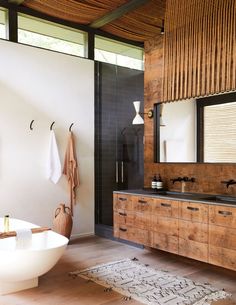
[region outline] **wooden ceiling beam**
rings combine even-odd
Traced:
[[[105,15],[89,24],[90,27],[95,28],[100,28],[105,25],[121,17],[127,13],[134,10],[140,6],[143,5],[149,1],[150,0],[132,0],[127,3],[123,5],[122,5],[116,9]]]
[[[25,0],[8,0],[9,3],[17,4],[18,5],[22,4]]]

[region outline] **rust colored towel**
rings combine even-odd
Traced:
[[[75,146],[74,136],[72,132],[70,132],[69,135],[67,147],[65,157],[63,170],[63,174],[66,175],[68,182],[69,189],[70,195],[70,205],[73,216],[73,206],[75,205],[76,201],[76,190],[79,185],[78,167],[77,162]]]

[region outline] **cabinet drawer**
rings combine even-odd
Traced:
[[[117,229],[118,229],[119,235],[118,237],[122,239],[127,240],[141,244],[150,246],[150,235],[148,230],[138,229],[137,228],[120,225]]]
[[[113,219],[114,224],[121,224],[125,225],[132,226],[134,222],[134,216],[132,212],[128,212],[125,210],[118,210],[120,211],[115,211],[114,214],[114,221]]]
[[[178,214],[179,202],[177,201],[162,199],[155,199],[153,200],[152,209],[152,213],[157,215],[169,217],[178,218]]]
[[[209,263],[236,271],[236,251],[234,250],[226,249],[224,248],[211,245],[209,245]]]
[[[178,219],[165,217],[161,217],[156,215],[152,215],[151,219],[151,223],[150,226],[151,230],[156,232],[161,233],[168,235],[172,235],[173,236],[178,237]]]
[[[215,246],[229,249],[234,250],[236,251],[236,229],[233,229],[225,227],[212,225],[209,225],[209,244]],[[236,256],[235,259],[236,261]]]
[[[205,243],[207,244],[208,242],[208,224],[205,224],[196,222],[192,222],[183,220],[179,220],[179,235],[182,239],[196,241],[196,242]]]
[[[185,256],[190,258],[205,262],[208,262],[208,244],[201,243],[194,241],[179,238],[179,255]]]
[[[152,242],[151,246],[154,248],[166,251],[173,253],[178,254],[178,237],[165,234],[166,233],[152,232],[151,237],[151,242]]]
[[[147,213],[136,212],[135,214],[134,212],[133,221],[133,226],[137,228],[143,229],[147,229],[148,230],[150,224],[150,220],[149,219],[150,215]]]
[[[151,207],[153,203],[153,199],[149,197],[142,197],[138,196],[133,199],[133,208],[134,212],[149,212],[151,211]]]
[[[209,208],[209,223],[212,224],[228,227],[236,229],[236,208],[227,206],[219,206],[211,205]]]
[[[120,194],[115,194],[117,195],[112,198],[114,198],[114,202],[113,207],[115,211],[122,210],[126,210],[130,211],[133,210],[133,196]]]
[[[208,205],[204,204],[193,203],[187,202],[181,202],[179,208],[180,214],[179,216],[181,219],[194,221],[204,223],[208,223]]]

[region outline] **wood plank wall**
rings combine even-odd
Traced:
[[[150,187],[151,180],[154,174],[160,173],[163,178],[165,185],[172,190],[180,190],[180,183],[172,184],[170,181],[171,178],[182,176],[196,177],[196,182],[187,184],[187,191],[198,192],[226,194],[236,194],[236,186],[230,186],[228,190],[221,182],[223,180],[231,179],[236,179],[236,165],[230,164],[223,165],[221,164],[164,164],[166,163],[158,164],[153,162],[153,119],[148,119],[145,115],[145,137],[144,160],[144,167],[145,171],[144,178],[144,183],[145,187]],[[145,72],[144,77],[145,105],[145,112],[154,106],[152,105],[159,101],[163,100],[163,86],[164,64],[164,53],[163,49],[164,45],[164,37],[160,35],[151,40],[145,42]],[[208,72],[204,74],[206,84],[210,84],[212,80],[209,75],[209,71],[216,71],[213,69],[219,69],[210,64]],[[227,69],[221,67],[220,74],[217,75],[221,79],[227,79]],[[191,62],[187,64],[185,63],[178,63],[177,68],[179,64],[189,66]],[[233,63],[235,68],[236,56],[234,56]],[[218,47],[223,49],[223,45]],[[179,77],[184,78],[183,74]],[[193,80],[196,81],[196,76]],[[216,57],[220,55],[215,54]]]
[[[164,48],[164,70],[163,93],[163,101],[171,101],[184,99],[192,97],[206,96],[212,94],[234,90],[236,89],[236,1],[234,0],[167,0],[166,5],[165,25]]]

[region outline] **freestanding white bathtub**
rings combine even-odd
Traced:
[[[52,231],[47,231],[40,233],[32,234],[32,242],[30,246],[24,249],[18,247],[16,237],[12,237],[3,239],[0,239],[0,295],[6,294],[34,287],[38,286],[38,277],[49,271],[57,262],[60,258],[65,250],[69,240],[65,237]],[[16,219],[10,218],[10,231],[14,231],[18,229],[33,228],[37,228],[38,226],[31,223]],[[3,223],[4,219],[0,217],[0,232],[4,231]]]

